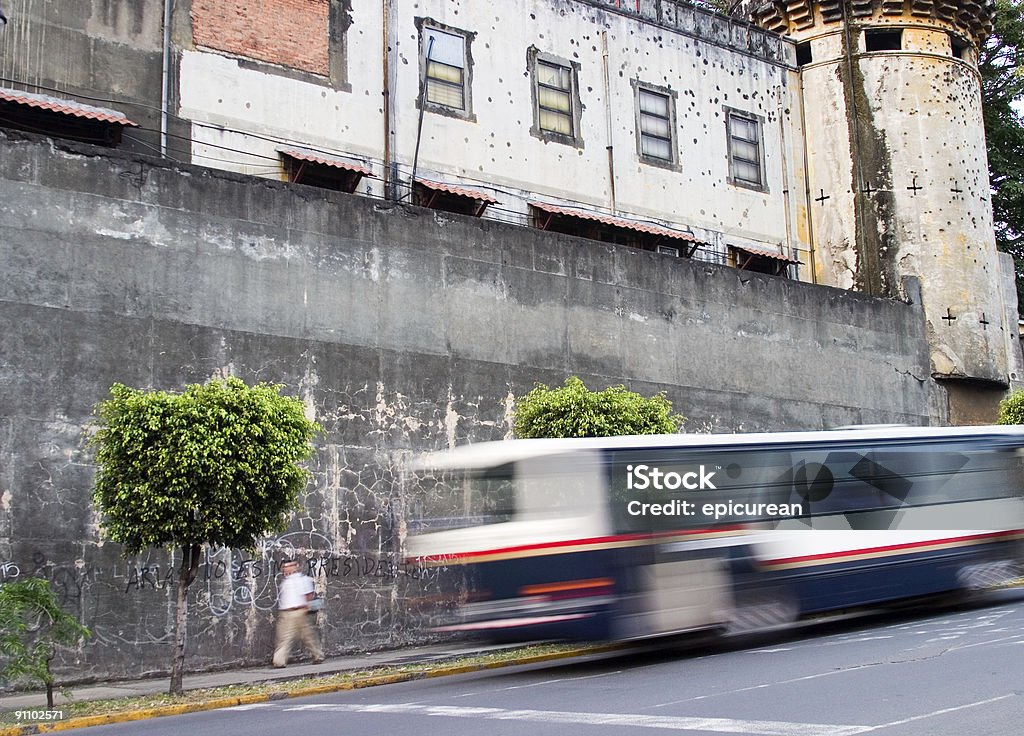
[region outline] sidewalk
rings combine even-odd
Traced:
[[[519,648],[524,645],[487,645],[482,643],[462,642],[327,658],[321,664],[303,663],[291,664],[282,670],[268,666],[186,675],[182,678],[185,691],[229,686],[277,682],[398,665],[437,663],[439,665],[459,658]],[[117,681],[69,687],[72,702],[76,702],[141,696],[167,693],[169,677]],[[45,690],[22,693],[0,695],[0,711],[45,708]],[[55,706],[67,703],[68,699],[58,692],[55,696]]]

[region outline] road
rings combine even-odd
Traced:
[[[76,731],[84,736],[145,733],[149,736],[212,734],[220,736],[278,736],[288,734],[345,736],[485,734],[489,736],[624,736],[628,734],[766,734],[778,736],[848,736],[871,733],[887,736],[957,735],[1016,736],[1024,729],[1024,590],[999,591],[988,605],[923,614],[887,613],[819,624],[780,634],[740,638],[724,644],[660,644],[645,649],[544,666],[521,667],[229,709]]]

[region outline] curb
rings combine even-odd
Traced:
[[[24,736],[163,717],[280,700],[312,696],[431,678],[463,674],[506,667],[540,663],[617,650],[621,645],[607,644],[575,648],[561,652],[527,656],[501,661],[474,664],[442,665],[420,671],[368,676],[330,685],[314,685],[290,691],[278,691],[259,694],[217,698],[209,700],[99,715],[74,717],[63,721],[37,723],[0,727],[0,736]]]

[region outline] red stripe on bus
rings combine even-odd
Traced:
[[[682,530],[652,533],[640,533],[617,535],[520,545],[479,551],[454,553],[447,555],[429,555],[410,558],[411,562],[428,563],[463,561],[475,558],[548,550],[557,550],[561,548],[581,546],[601,546],[634,542],[656,541],[667,538],[686,537],[701,535],[717,536],[745,530],[744,526],[737,525],[691,530]]]
[[[848,557],[866,555],[882,555],[889,552],[946,545],[969,541],[994,540],[998,538],[1019,536],[1024,530],[1005,530],[979,534],[928,540],[866,548],[862,548],[786,558],[769,559],[761,560],[760,564],[773,567],[778,566],[793,565],[808,562],[827,560],[833,560]]]

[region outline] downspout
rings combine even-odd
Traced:
[[[610,89],[609,58],[607,31],[601,30],[602,44],[603,79],[605,100],[607,145],[606,146],[608,161],[610,209],[614,214],[617,208],[615,183],[614,150],[612,139],[613,128],[612,119],[612,110]]]
[[[792,235],[792,225],[791,221],[792,211],[790,187],[790,180],[788,168],[788,157],[786,151],[787,144],[786,137],[786,126],[784,118],[784,108],[781,96],[778,102],[778,120],[780,135],[780,153],[782,166],[784,221],[784,225],[787,255],[799,261],[799,253],[794,254],[794,247]],[[799,278],[799,266],[797,266],[797,278]]]
[[[160,123],[160,156],[167,158],[167,144],[168,134],[171,51],[171,27],[174,4],[174,0],[164,0],[163,50],[162,59],[162,77]]]
[[[389,0],[382,0],[382,56],[383,78],[383,108],[384,130],[383,169],[383,186],[385,199],[393,199],[391,188],[392,184],[391,180],[392,156],[390,143],[391,137],[390,83],[389,22]]]

